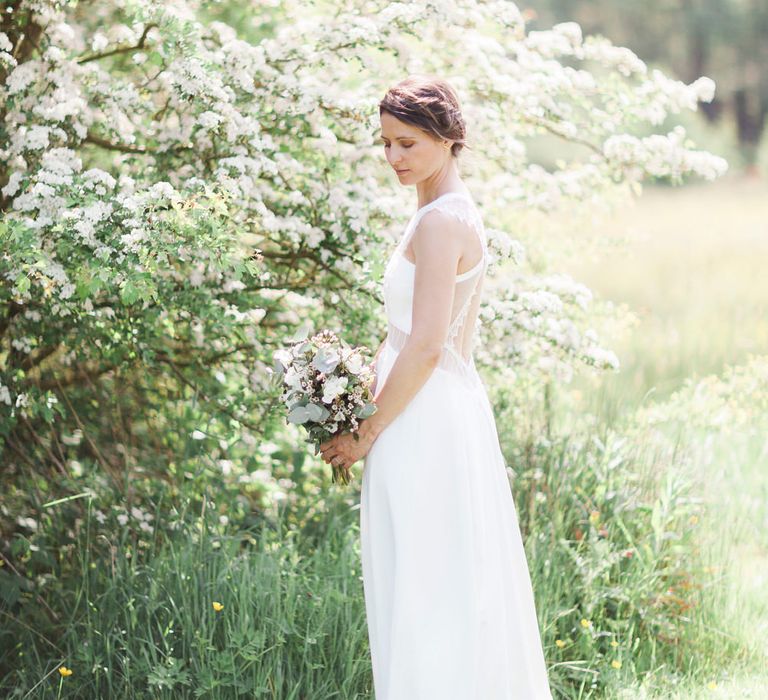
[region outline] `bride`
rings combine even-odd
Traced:
[[[376,354],[375,414],[360,422],[358,441],[349,433],[338,435],[320,445],[324,461],[347,469],[364,457],[360,511],[361,559],[375,695],[378,700],[551,700],[531,583],[516,512],[490,402],[472,356],[488,253],[483,221],[457,170],[457,157],[465,142],[465,127],[455,92],[446,81],[429,76],[412,76],[392,87],[380,103],[381,136],[387,158],[402,185],[416,185],[419,207],[409,221],[382,278],[388,334]]]

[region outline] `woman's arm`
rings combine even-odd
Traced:
[[[462,252],[462,223],[452,216],[435,209],[422,217],[412,238],[416,261],[411,333],[393,365],[384,387],[376,400],[377,412],[361,421],[358,432],[361,439],[372,444],[380,432],[396,418],[423,386],[437,365],[450,324],[456,272]]]

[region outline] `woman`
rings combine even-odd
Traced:
[[[530,578],[513,500],[490,403],[471,354],[487,260],[487,244],[482,220],[457,170],[457,156],[465,142],[465,127],[454,90],[442,79],[412,76],[390,89],[380,104],[381,135],[387,157],[402,185],[416,185],[419,204],[387,266],[382,282],[389,333],[376,355],[375,415],[361,422],[358,441],[347,432],[321,444],[322,459],[346,469],[364,456],[360,516],[363,577],[376,700],[551,700]]]

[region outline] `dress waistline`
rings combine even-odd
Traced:
[[[480,379],[475,366],[473,357],[470,353],[469,361],[465,361],[455,349],[446,345],[442,349],[437,365],[437,368],[441,369],[464,379],[469,382],[479,381]],[[387,332],[386,341],[392,348],[398,352],[403,348],[411,335],[390,322],[387,324]]]

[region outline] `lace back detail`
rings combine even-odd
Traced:
[[[467,195],[452,192],[437,198],[417,211],[410,221],[398,246],[397,252],[405,263],[413,268],[414,266],[404,255],[407,245],[415,231],[420,220],[429,210],[436,209],[451,214],[472,228],[480,241],[482,256],[472,268],[456,276],[453,305],[450,323],[439,362],[438,367],[459,375],[466,376],[475,373],[474,362],[472,352],[484,278],[488,260],[487,241],[482,219],[471,198]],[[388,339],[397,350],[401,349],[410,334],[390,323],[388,329]]]

